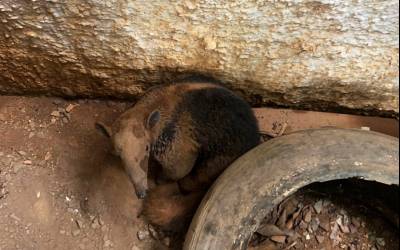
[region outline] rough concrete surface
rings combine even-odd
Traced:
[[[0,93],[41,93],[70,96],[110,96],[121,97],[136,96],[152,85],[173,80],[183,75],[194,73],[215,77],[245,96],[254,104],[274,103],[283,105],[309,107],[317,109],[337,107],[398,113],[398,82],[399,50],[398,33],[399,3],[395,0],[360,0],[350,1],[328,0],[315,1],[299,0],[271,1],[247,0],[222,1],[204,0],[166,1],[122,0],[102,1],[98,0],[78,1],[65,1],[55,0],[41,1],[1,0],[0,5]]]

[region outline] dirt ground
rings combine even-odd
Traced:
[[[131,185],[118,160],[109,153],[110,143],[94,129],[94,122],[98,120],[109,123],[127,107],[128,103],[105,101],[66,101],[54,98],[33,98],[0,96],[0,250],[18,249],[152,249],[153,240],[147,234],[147,225],[137,217],[142,203],[136,199]],[[138,240],[138,231],[142,234],[143,241]]]
[[[152,239],[147,225],[141,218],[137,218],[141,208],[141,201],[137,200],[132,187],[118,159],[110,153],[111,146],[108,140],[95,130],[94,123],[100,121],[109,124],[132,103],[124,102],[102,101],[91,100],[69,101],[56,98],[0,96],[0,250],[17,249],[124,249],[132,250],[143,249],[155,249],[160,243]],[[312,201],[302,198],[298,198],[304,206],[310,208]],[[292,249],[311,249],[299,241]],[[332,249],[322,247],[313,238],[312,243],[315,249]],[[324,243],[329,242],[329,234],[325,232]],[[392,246],[391,240],[385,238],[387,246]],[[378,249],[391,249],[386,247],[378,245]],[[368,248],[355,248],[358,249],[373,249],[371,243]],[[364,235],[366,230],[359,230],[360,234]],[[274,243],[274,247],[284,247]],[[339,244],[337,249],[342,249]]]

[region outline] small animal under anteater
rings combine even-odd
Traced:
[[[185,81],[178,84],[163,85],[151,89],[131,108],[121,115],[110,128],[104,125],[99,126],[112,140],[115,152],[120,156],[133,185],[137,196],[144,199],[143,213],[150,223],[169,229],[177,225],[187,225],[205,193],[216,178],[236,159],[257,145],[260,141],[257,121],[250,106],[241,98],[231,91],[217,84],[198,81]],[[148,181],[149,159],[158,162],[162,170],[162,175],[170,181],[149,189]]]

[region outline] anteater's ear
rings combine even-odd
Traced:
[[[146,126],[147,129],[150,129],[155,126],[160,119],[160,114],[159,110],[153,110],[155,111],[151,112],[147,119]]]
[[[95,125],[96,129],[102,133],[104,135],[109,138],[112,136],[112,132],[111,128],[104,124],[100,122],[96,122]]]

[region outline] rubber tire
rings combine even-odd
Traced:
[[[211,250],[246,249],[251,236],[258,227],[260,222],[276,205],[302,187],[312,183],[356,177],[391,185],[399,185],[399,139],[374,132],[350,129],[335,129],[329,128],[303,131],[273,139],[258,146],[247,153],[234,162],[217,180],[204,198],[196,213],[186,237],[183,250]]]

